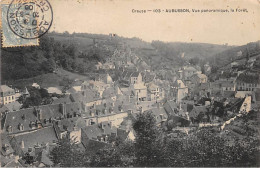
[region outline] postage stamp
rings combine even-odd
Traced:
[[[52,24],[53,18],[53,13],[52,8],[50,4],[47,0],[12,0],[11,2],[6,4],[2,3],[1,5],[2,15],[1,13],[2,21],[2,47],[30,46],[35,46],[39,45],[39,38],[47,32],[50,28]]]

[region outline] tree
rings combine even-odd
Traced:
[[[149,112],[146,113],[138,114],[136,120],[134,121],[133,128],[136,133],[135,146],[135,156],[136,158],[134,164],[137,167],[159,167],[162,162],[161,157],[160,149],[162,148],[161,145],[161,141],[163,137],[161,133],[157,127],[156,126],[156,121],[153,115]]]
[[[88,167],[89,165],[89,159],[85,154],[84,156],[84,152],[80,151],[77,145],[73,142],[71,142],[68,138],[64,138],[60,140],[59,139],[58,145],[51,151],[50,156],[54,164],[54,166],[67,167]]]

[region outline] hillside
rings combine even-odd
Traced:
[[[258,42],[253,42],[249,43],[246,45],[235,47],[230,48],[226,50],[216,54],[212,56],[207,59],[210,63],[212,65],[216,67],[216,68],[220,68],[225,66],[236,60],[241,60],[258,55],[259,53],[260,55],[260,41],[256,41]]]
[[[189,61],[192,59],[197,59],[201,61],[204,61],[208,58],[214,55],[230,48],[232,48],[231,46],[221,45],[210,44],[198,43],[187,43],[171,42],[167,43],[159,41],[153,41],[150,45],[150,47],[144,47],[136,49],[137,54],[142,57],[143,57],[146,62],[152,66],[155,70],[166,69],[172,69],[177,68],[185,64],[185,62]]]

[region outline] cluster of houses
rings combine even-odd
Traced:
[[[181,131],[187,133],[189,129],[196,127],[211,126],[218,126],[237,113],[247,113],[253,109],[257,109],[257,104],[259,107],[259,92],[260,86],[259,79],[250,68],[240,71],[234,70],[221,73],[217,80],[209,82],[208,77],[212,69],[209,64],[204,65],[204,74],[198,66],[186,65],[177,70],[174,78],[170,81],[158,79],[147,63],[137,56],[128,47],[120,50],[115,49],[114,54],[103,64],[99,62],[96,66],[97,70],[115,70],[120,71],[116,80],[113,80],[109,73],[97,74],[94,80],[81,81],[66,91],[62,97],[54,97],[51,104],[20,109],[22,105],[17,100],[21,94],[16,90],[4,85],[0,87],[1,96],[0,100],[1,124],[1,167],[50,167],[54,165],[50,159],[50,151],[57,145],[57,141],[66,137],[83,149],[91,147],[94,148],[101,148],[106,145],[112,145],[117,139],[134,141],[135,137],[135,133],[131,126],[132,118],[138,117],[138,113],[148,112],[152,114],[155,118],[157,126],[162,127],[176,131]],[[62,92],[55,87],[51,87],[47,89],[49,93],[56,93],[61,94]],[[32,87],[39,89],[41,88],[37,83],[33,83]],[[29,95],[29,91],[25,90],[22,95]],[[32,163],[28,164],[28,158],[33,158]]]

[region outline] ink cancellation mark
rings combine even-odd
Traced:
[[[53,18],[53,13],[52,8],[50,4],[47,0],[13,0],[9,6],[7,13],[7,21],[10,28],[13,32],[16,35],[24,39],[33,39],[38,38],[45,34],[50,28],[52,24]]]

